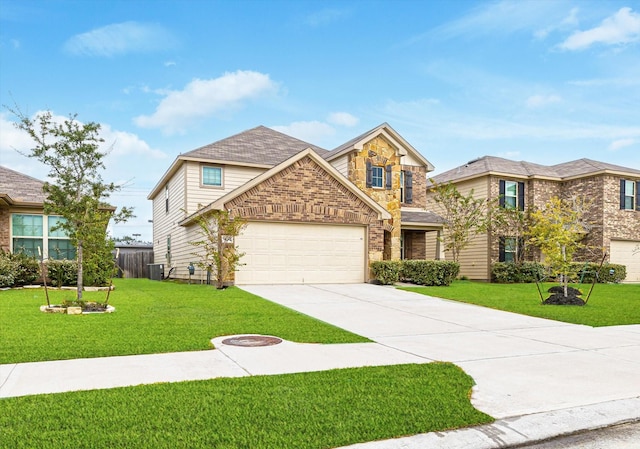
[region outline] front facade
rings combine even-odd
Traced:
[[[518,162],[500,158],[485,156],[432,178],[435,183],[454,183],[461,193],[467,194],[473,189],[475,197],[500,200],[501,206],[522,209],[542,207],[553,196],[568,200],[585,197],[590,203],[585,218],[592,226],[582,242],[587,247],[576,255],[576,260],[599,262],[606,253],[606,261],[627,266],[627,282],[640,282],[640,170],[615,165],[587,159],[582,159],[552,166],[546,166],[525,162]],[[460,255],[461,273],[471,279],[486,280],[491,279],[491,264],[500,261],[512,261],[518,259],[523,247],[522,239],[512,235],[494,235],[487,233],[476,236],[469,247]],[[524,253],[525,258],[532,259],[539,257],[535,252]],[[430,193],[427,204],[435,208]]]
[[[38,258],[51,259],[75,259],[75,249],[63,230],[54,229],[62,218],[58,216],[44,214],[43,210],[45,197],[43,191],[43,182],[34,178],[4,167],[0,166],[0,250],[13,253],[21,252]]]
[[[223,209],[248,220],[248,225],[235,242],[244,254],[234,280],[239,284],[274,283],[326,283],[363,282],[369,280],[369,263],[376,260],[408,258],[436,258],[438,247],[428,248],[426,233],[437,234],[441,228],[440,217],[425,210],[426,173],[434,169],[430,163],[387,124],[382,124],[330,152],[265,127],[258,127],[179,156],[148,197],[153,201],[154,255],[156,263],[165,263],[173,278],[187,278],[189,263],[197,261],[196,248],[189,243],[199,238],[193,218],[212,209]],[[206,274],[197,269],[194,277],[203,278]]]

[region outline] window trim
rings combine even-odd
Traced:
[[[524,211],[525,207],[525,186],[523,181],[517,181],[501,179],[499,182],[499,203],[500,207],[504,208],[508,208],[506,200],[507,196],[507,183],[513,183],[516,185],[515,206],[513,209]],[[513,196],[509,196],[509,198],[513,198]]]
[[[371,170],[371,187],[377,189],[385,189],[385,166],[372,165]],[[377,171],[379,171],[379,176],[375,176]],[[379,180],[379,185],[377,185],[376,180]]]
[[[39,240],[41,243],[41,255],[29,252],[25,253],[35,257],[40,258],[44,260],[52,258],[49,249],[50,244],[57,241],[64,241],[70,243],[70,238],[65,235],[50,235],[50,218],[64,218],[58,215],[47,215],[40,213],[34,213],[12,212],[10,215],[10,233],[9,237],[10,249],[11,253],[16,253],[16,248],[14,242],[15,239],[30,239]],[[14,216],[27,216],[42,217],[42,230],[41,235],[32,236],[20,235],[15,234],[14,229]],[[67,260],[75,260],[76,256],[76,249],[71,245],[73,249],[73,258]],[[70,247],[65,250],[69,256]],[[63,260],[61,259],[55,258],[52,260]]]
[[[640,211],[640,181],[636,181],[627,179],[620,179],[620,210]],[[631,195],[627,195],[627,182],[632,186],[633,191]],[[631,207],[627,207],[627,200],[629,197],[631,200]]]
[[[202,164],[200,167],[200,186],[203,188],[224,189],[224,169],[222,166],[206,164]],[[204,173],[206,168],[215,169],[220,170],[220,185],[210,184],[206,184],[204,181]]]

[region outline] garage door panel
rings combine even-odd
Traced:
[[[240,285],[244,284],[311,283],[344,283],[364,281],[365,261],[365,228],[361,226],[345,226],[310,224],[250,222],[242,234],[235,239],[240,251],[247,253],[240,261],[246,265],[240,267],[236,274],[236,283]]]
[[[624,282],[640,282],[640,241],[620,241],[612,240],[610,248],[610,259],[611,263],[625,265],[627,274],[626,278]]]

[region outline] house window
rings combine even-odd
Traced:
[[[165,212],[168,213],[169,211],[169,188],[167,184],[165,187]]]
[[[499,262],[517,263],[521,259],[520,255],[523,248],[524,242],[522,238],[512,237],[500,237],[499,246]]]
[[[640,210],[640,181],[622,180],[620,182],[620,209],[629,210]]]
[[[66,233],[63,229],[57,228],[64,219],[62,217],[41,215],[23,214],[12,214],[11,228],[12,238],[12,248],[14,253],[23,253],[33,257],[41,258],[39,257],[54,259],[75,259],[76,255],[76,251]]]
[[[404,171],[404,170],[400,172],[400,197],[401,203],[410,204],[412,203],[412,173],[410,170]]]
[[[501,180],[499,182],[500,206],[506,208],[513,209],[524,210],[524,182],[509,181]]]
[[[221,187],[222,185],[222,168],[220,167],[202,166],[202,185],[206,186],[210,186]]]
[[[375,188],[381,188],[383,187],[384,175],[384,168],[379,166],[373,166],[372,169],[372,181],[371,186]]]

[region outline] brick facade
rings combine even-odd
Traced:
[[[235,215],[251,220],[261,220],[289,222],[303,222],[337,224],[353,224],[366,225],[368,229],[368,252],[370,261],[382,259],[383,245],[383,223],[378,218],[378,212],[374,210],[332,176],[328,176],[324,168],[309,157],[305,157],[225,204],[225,208],[229,210]]]
[[[4,209],[0,208],[0,250],[9,252],[10,247],[10,213],[8,209]]]

